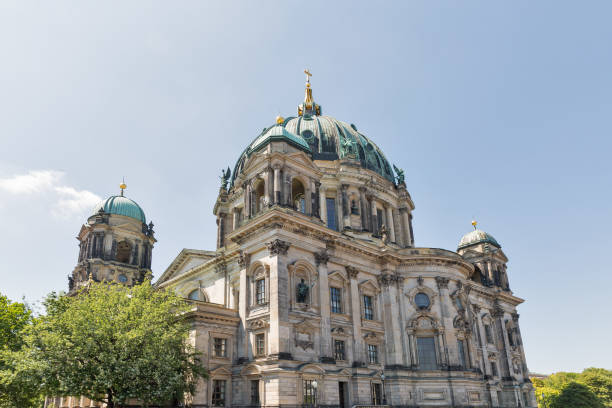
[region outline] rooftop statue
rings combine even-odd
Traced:
[[[222,170],[222,175],[220,176],[221,182],[221,188],[226,189],[228,185],[231,173],[231,171],[229,167],[228,166],[227,170]]]
[[[396,177],[397,181],[397,184],[403,184],[405,183],[404,176],[405,178],[404,171],[394,165],[393,166],[393,167],[397,175]]]

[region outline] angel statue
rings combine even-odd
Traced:
[[[404,170],[401,169],[393,165],[394,170],[397,175],[396,177],[397,181],[397,184],[403,184],[405,183],[404,179],[405,175],[404,174]]]
[[[223,170],[221,171],[222,175],[220,176],[221,182],[221,187],[224,189],[226,189],[228,184],[231,173],[229,166],[225,171]]]

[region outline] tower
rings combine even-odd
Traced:
[[[69,279],[69,292],[77,290],[90,280],[99,281],[114,281],[130,286],[142,282],[147,274],[151,274],[152,249],[156,241],[152,221],[147,225],[144,212],[136,202],[124,196],[126,185],[122,183],[120,195],[114,195],[97,204],[78,234],[79,248],[78,262]]]

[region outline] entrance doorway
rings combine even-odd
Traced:
[[[339,382],[339,404],[340,408],[348,408],[348,383],[344,382]]]

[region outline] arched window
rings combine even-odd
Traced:
[[[116,257],[116,261],[123,263],[129,263],[132,247],[129,242],[125,241],[122,241],[117,244]]]
[[[306,213],[306,209],[305,190],[303,185],[298,179],[294,178],[292,181],[292,202],[295,210]]]
[[[201,297],[201,291],[198,289],[193,289],[188,295],[188,299],[197,301],[202,300]]]

